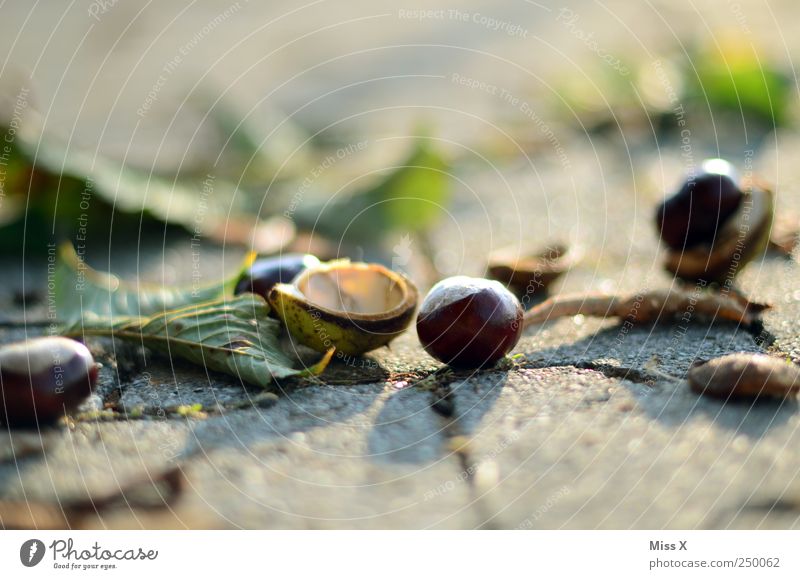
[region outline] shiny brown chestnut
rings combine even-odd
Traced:
[[[719,230],[741,205],[744,195],[739,186],[736,171],[730,163],[721,159],[710,159],[703,162],[701,171],[698,175],[687,178],[676,193],[661,204],[656,211],[655,222],[663,242],[673,249],[691,248],[701,243],[712,244]]]
[[[456,276],[441,281],[433,286],[423,302],[419,312],[416,327],[421,344],[430,355],[451,366],[465,368],[479,368],[493,365],[512,349],[518,342],[522,332],[523,310],[519,300],[499,282],[463,276]]]
[[[703,172],[695,180],[689,180],[681,190],[658,209],[656,220],[665,247],[663,267],[680,279],[695,282],[700,281],[715,282],[726,287],[732,286],[736,277],[745,266],[767,248],[774,215],[774,195],[768,187],[751,176],[738,181],[735,172],[728,162],[714,158],[703,163]]]
[[[44,337],[4,346],[0,350],[0,422],[10,426],[31,427],[55,423],[66,411],[74,410],[90,394],[99,372],[91,354],[85,345],[65,337]]]
[[[307,268],[319,266],[320,262],[314,255],[290,253],[270,257],[258,258],[243,274],[235,286],[234,294],[238,295],[247,292],[258,294],[266,299],[273,287],[279,283],[289,283]]]

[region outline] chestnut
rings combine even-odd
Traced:
[[[257,259],[241,276],[234,289],[234,294],[237,295],[248,292],[260,295],[266,299],[273,287],[279,283],[289,283],[301,273],[311,267],[319,266],[320,262],[315,256],[308,254],[289,253]]]
[[[517,344],[522,332],[523,309],[518,298],[499,282],[463,276],[455,276],[438,282],[430,291],[421,305],[416,326],[421,344],[430,355],[453,367],[476,368],[492,366]]]
[[[721,159],[710,159],[703,162],[700,174],[687,178],[676,193],[657,207],[655,219],[661,238],[665,244],[674,249],[688,248],[704,243],[711,245],[722,226],[736,211],[741,204],[744,196],[738,184],[738,177],[734,168],[729,162]]]
[[[730,286],[743,267],[767,248],[774,212],[773,192],[753,176],[740,180],[731,164],[721,159],[711,159],[703,162],[700,174],[693,178],[688,178],[676,194],[662,203],[657,209],[655,219],[661,238],[665,245],[664,267],[680,279],[695,282],[702,280]]]
[[[90,395],[99,371],[91,354],[85,345],[65,337],[44,337],[4,346],[0,350],[0,421],[10,426],[35,426],[53,423],[67,411],[73,410]]]

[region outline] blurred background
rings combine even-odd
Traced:
[[[237,260],[248,246],[264,253],[304,246],[322,254],[411,262],[403,256],[426,254],[419,277],[481,272],[486,250],[511,244],[524,246],[554,238],[576,240],[592,249],[594,261],[635,256],[637,241],[655,235],[637,219],[706,157],[725,156],[738,166],[779,184],[779,204],[790,203],[797,176],[791,160],[797,149],[798,98],[794,66],[796,3],[785,1],[536,2],[532,1],[390,2],[220,2],[158,3],[139,1],[92,0],[61,4],[13,2],[3,4],[0,41],[3,106],[21,169],[4,176],[0,236],[7,248],[34,255],[45,241],[87,237],[91,245],[163,243],[176,228],[184,233],[180,247],[203,244],[205,257],[224,245]],[[92,177],[91,210],[80,228],[86,174]],[[612,225],[607,216],[621,213],[631,216]],[[169,282],[184,273],[162,273]]]

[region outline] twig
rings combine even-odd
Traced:
[[[634,323],[663,322],[687,315],[705,318],[726,320],[749,325],[753,323],[759,314],[770,306],[749,301],[738,293],[725,293],[674,288],[676,289],[656,290],[635,294],[621,295],[575,294],[551,298],[529,310],[524,316],[524,327],[543,323],[555,318],[578,315],[622,318]]]

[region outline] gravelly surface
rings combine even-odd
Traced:
[[[623,330],[617,321],[575,317],[529,329],[515,350],[524,355],[497,369],[452,376],[435,392],[414,384],[439,366],[420,349],[413,329],[391,345],[354,364],[334,363],[319,382],[293,382],[276,386],[275,395],[255,408],[233,409],[260,393],[229,378],[152,355],[144,362],[136,350],[98,339],[88,343],[104,366],[97,396],[127,409],[146,408],[144,420],[81,422],[72,429],[0,435],[0,500],[66,502],[104,493],[179,465],[188,487],[170,510],[133,510],[123,502],[85,520],[83,525],[118,527],[392,528],[800,528],[800,411],[795,403],[722,404],[693,395],[681,378],[693,360],[736,351],[759,351],[753,335],[732,324],[689,323]],[[582,247],[583,262],[554,286],[552,291],[633,291],[670,286],[671,279],[660,269],[657,244],[650,222],[651,207],[682,164],[678,147],[662,141],[657,155],[646,137],[634,142],[633,153],[616,138],[560,134],[571,159],[569,171],[545,153],[532,166],[511,156],[490,167],[475,155],[462,165],[453,211],[433,234],[441,273],[480,274],[486,251],[512,242],[540,246],[544,240],[569,239]],[[800,362],[800,269],[794,260],[770,256],[746,268],[739,285],[747,295],[775,304],[764,320],[774,351]],[[11,272],[0,290],[0,342],[9,342],[44,332],[45,303],[31,303],[25,312],[14,297],[22,289],[43,291],[47,276],[43,262],[28,261],[23,274],[19,259],[3,256],[4,270]],[[116,273],[161,281],[166,267],[171,284],[190,277],[192,264],[188,241],[171,239],[131,242],[111,260]],[[787,138],[779,159],[766,148],[755,158],[755,169],[780,183],[778,201],[781,210],[799,210],[800,143]],[[202,267],[207,280],[235,269],[243,251],[203,246]],[[425,70],[445,75],[470,64],[438,53]],[[126,117],[113,113],[112,132],[121,141],[105,144],[112,154],[127,147]],[[330,71],[294,87],[292,95],[316,94],[335,74]],[[93,35],[121,26],[131,15],[121,8],[107,13]],[[153,164],[154,144],[137,134],[134,149],[138,163]],[[443,134],[473,144],[482,125],[465,124]],[[409,55],[372,62],[371,72],[403,70]],[[180,418],[170,409],[197,402],[209,413],[207,418]],[[371,125],[376,135],[391,134],[407,118],[397,115]],[[477,114],[497,106],[472,95],[461,106]],[[513,40],[483,35],[478,45],[507,51]],[[315,59],[292,53],[274,75]],[[342,96],[337,102],[342,115],[364,106]],[[142,125],[152,132],[165,113],[157,108]],[[392,90],[367,95],[369,102],[392,103]],[[111,60],[126,63],[137,46],[133,41]],[[129,114],[140,102],[139,93],[124,89]],[[72,122],[69,107],[57,113],[56,125]],[[84,112],[88,128],[103,124],[94,112]],[[174,151],[199,153],[178,138]],[[311,108],[305,118],[310,124],[326,112]],[[210,9],[193,17],[200,25],[215,14]],[[93,60],[81,53],[82,71],[93,70]],[[108,256],[97,248],[92,263],[108,263]],[[92,41],[106,47],[118,37],[113,34]],[[221,28],[220,44],[239,31]],[[169,166],[169,147],[161,152],[157,162]],[[176,76],[162,100],[170,103],[168,93],[180,86]],[[442,112],[442,125],[462,125]],[[716,154],[715,142],[695,154]],[[444,96],[464,96],[448,85]],[[454,23],[439,22],[453,34]]]

